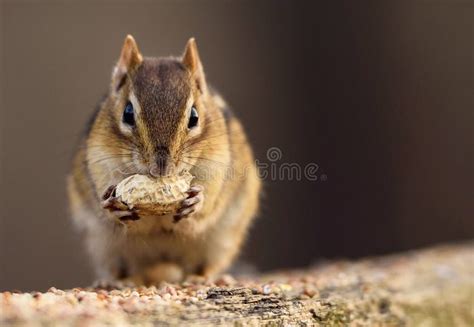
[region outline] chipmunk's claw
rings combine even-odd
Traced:
[[[115,196],[116,186],[117,185],[112,185],[107,188],[102,197],[102,200],[106,200],[112,196]]]
[[[116,189],[116,185],[110,185],[104,193],[102,199],[103,199],[102,203],[102,207],[110,212],[110,213],[121,221],[128,221],[130,220],[135,221],[140,219],[136,211],[129,209],[127,205],[122,202],[116,197],[115,193]]]
[[[180,221],[181,219],[186,218],[193,214],[201,209],[204,198],[202,191],[203,191],[203,187],[199,185],[194,185],[187,191],[188,197],[182,201],[181,206],[177,211],[177,212],[174,216],[174,222],[176,223]]]

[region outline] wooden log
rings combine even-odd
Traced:
[[[195,277],[181,284],[163,284],[158,287],[125,288],[114,290],[79,288],[64,291],[53,288],[44,293],[22,293],[4,292],[0,294],[0,325],[79,325],[100,325],[104,324],[123,325],[135,325],[196,326],[225,325],[232,326],[345,326],[474,326],[474,243],[438,247],[379,258],[371,258],[353,262],[343,261],[322,264],[303,270],[290,270],[257,276],[233,278],[227,275],[211,280]]]

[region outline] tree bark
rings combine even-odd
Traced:
[[[378,258],[371,258],[353,262],[343,261],[326,263],[303,270],[290,270],[257,276],[234,278],[230,276],[223,276],[213,281],[195,277],[181,284],[163,284],[157,287],[124,288],[120,290],[110,290],[90,288],[80,288],[64,291],[53,288],[44,293],[21,293],[5,292],[0,294],[0,324],[20,325],[38,323],[50,325],[79,324],[99,325],[103,324],[176,325],[282,326],[339,326],[343,325],[358,326],[364,325],[381,326],[474,326],[474,243],[438,247]]]

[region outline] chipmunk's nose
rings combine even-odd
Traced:
[[[171,170],[170,159],[170,153],[168,148],[163,146],[158,146],[160,147],[157,147],[155,156],[156,156],[155,162],[151,165],[150,172],[151,175],[155,177],[164,176],[168,175],[169,174]]]

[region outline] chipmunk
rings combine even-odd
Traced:
[[[208,86],[194,37],[188,40],[182,57],[159,58],[143,57],[133,37],[128,35],[124,42],[119,59],[113,70],[109,90],[92,117],[75,155],[67,184],[72,219],[82,232],[98,278],[111,281],[128,280],[138,284],[150,285],[165,281],[178,282],[190,275],[212,276],[224,271],[238,254],[249,227],[257,212],[261,187],[251,147],[240,122],[233,114],[219,94]],[[115,186],[128,175],[141,174],[156,177],[173,175],[185,169],[194,176],[187,197],[173,214],[158,216],[142,216],[120,204],[114,193]]]

